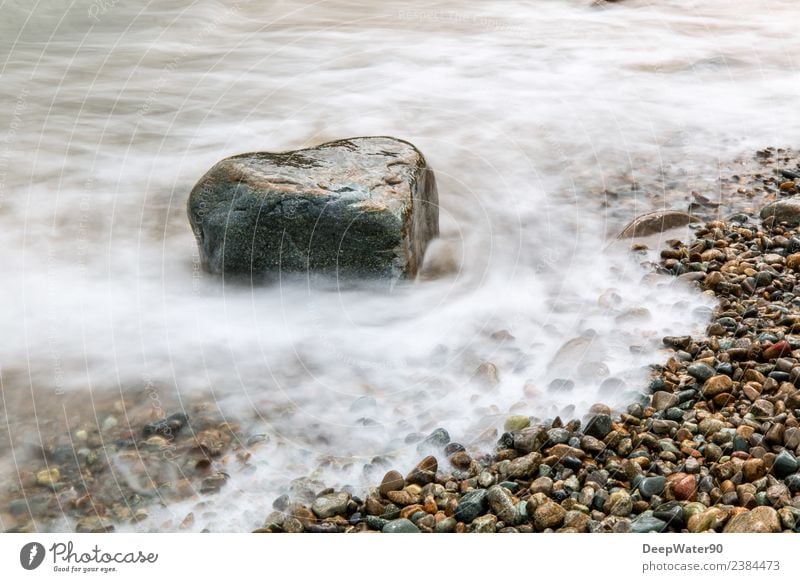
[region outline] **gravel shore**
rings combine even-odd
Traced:
[[[624,242],[644,260],[654,250],[661,253],[651,270],[680,284],[695,285],[719,302],[703,337],[664,337],[667,361],[654,367],[647,394],[620,413],[599,402],[585,419],[553,419],[539,425],[528,416],[510,416],[493,452],[452,442],[445,428],[435,430],[420,445],[420,463],[406,475],[392,469],[361,498],[350,490],[318,489],[301,499],[278,498],[259,532],[765,532],[798,531],[800,518],[800,275],[800,205],[793,204],[800,180],[797,156],[787,150],[763,150],[744,172],[731,167],[721,182],[718,202],[691,193],[689,211],[705,221],[692,226],[694,239],[663,241],[657,250],[636,241]],[[11,532],[46,530],[107,531],[148,518],[150,508],[220,493],[239,471],[248,471],[250,455],[269,437],[245,431],[219,414],[210,401],[187,406],[182,414],[177,402],[150,407],[146,390],[117,401],[93,402],[93,413],[77,423],[35,424],[40,437],[32,444],[30,457],[0,493],[0,529]],[[190,512],[157,529],[192,529],[196,517]],[[120,458],[139,467],[122,482],[112,468]],[[762,221],[758,214],[763,207],[772,208]]]
[[[662,342],[674,352],[664,364],[655,366],[648,394],[618,415],[602,404],[595,405],[587,418],[532,426],[529,417],[510,416],[493,455],[467,450],[441,430],[431,436],[439,452],[425,458],[406,476],[391,470],[363,500],[344,491],[323,490],[309,506],[278,499],[261,532],[694,532],[796,532],[800,526],[800,422],[800,228],[800,212],[767,213],[763,223],[747,212],[697,225],[693,241],[668,240],[654,271],[696,285],[719,301],[704,337],[665,337]],[[755,198],[765,203],[797,194],[797,168],[780,149],[759,152],[765,172],[754,172],[745,178],[734,175],[728,183],[744,207]],[[646,252],[644,245],[633,243],[631,252]]]

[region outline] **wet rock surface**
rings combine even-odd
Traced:
[[[190,194],[188,205],[189,218],[196,237],[203,265],[212,273],[258,278],[283,273],[315,273],[361,277],[414,277],[421,265],[426,246],[438,233],[438,197],[433,174],[421,153],[409,143],[391,137],[360,137],[327,143],[313,148],[281,153],[259,152],[239,155],[220,161],[202,177]]]
[[[495,448],[452,443],[447,431],[440,427],[412,441],[420,453],[417,466],[392,468],[390,461],[382,460],[372,488],[362,492],[332,489],[313,480],[275,500],[259,532],[458,532],[767,532],[796,530],[800,521],[800,263],[800,228],[770,216],[760,221],[758,207],[721,220],[708,220],[693,227],[694,239],[663,241],[662,257],[653,271],[691,285],[718,301],[704,335],[663,338],[665,361],[652,364],[653,376],[645,395],[621,411],[598,404],[586,418],[538,420],[517,413],[499,421]],[[5,531],[35,531],[41,524],[67,518],[71,530],[109,532],[147,520],[153,506],[223,494],[249,466],[249,457],[267,437],[247,432],[213,412],[213,405],[193,405],[182,412],[133,409],[123,401],[102,407],[92,422],[71,423],[69,439],[49,438],[18,475],[18,481],[0,492],[0,519]],[[726,189],[740,184],[736,205],[785,198],[793,194],[778,170],[788,164],[777,150],[763,154],[764,171],[727,179]],[[195,517],[190,514],[152,529],[192,529]],[[483,368],[489,387],[502,371],[485,364]],[[128,462],[127,480],[119,480],[121,461]]]
[[[719,302],[702,337],[664,338],[664,345],[673,352],[663,364],[655,365],[650,395],[617,414],[596,414],[568,424],[558,418],[545,425],[511,416],[492,456],[469,450],[453,454],[447,463],[439,462],[435,480],[423,487],[407,485],[404,512],[420,531],[491,532],[511,529],[518,532],[774,532],[795,530],[800,509],[800,477],[797,458],[800,450],[800,282],[794,270],[800,263],[791,258],[800,248],[800,233],[792,221],[781,224],[773,214],[761,224],[753,214],[742,213],[726,221],[714,220],[694,225],[694,240],[670,240],[655,271],[674,278],[693,272],[688,281]],[[774,176],[761,176],[760,199],[784,195],[790,188],[772,188]],[[367,493],[375,506],[385,507],[388,499],[376,488]],[[359,522],[347,531],[374,531],[380,523]],[[771,161],[776,151],[762,157]]]

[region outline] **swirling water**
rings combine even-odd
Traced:
[[[708,314],[709,301],[692,290],[647,276],[640,259],[606,244],[623,223],[640,212],[685,201],[681,196],[695,187],[713,199],[717,162],[766,145],[796,144],[800,131],[796,104],[798,40],[794,30],[798,9],[791,0],[737,3],[634,0],[598,8],[583,0],[544,2],[454,2],[277,1],[272,3],[167,0],[144,5],[119,0],[0,2],[0,95],[0,263],[3,267],[0,361],[4,398],[0,466],[11,478],[22,459],[12,436],[22,427],[46,434],[68,395],[134,399],[142,386],[156,386],[161,400],[182,404],[202,394],[231,419],[271,439],[253,453],[253,472],[232,475],[228,492],[195,527],[222,530],[255,528],[293,478],[310,474],[328,483],[365,487],[380,477],[361,468],[378,455],[405,471],[419,455],[408,435],[446,426],[455,440],[487,447],[507,414],[582,416],[595,401],[621,407],[646,385],[647,365],[663,361],[660,337],[695,332]],[[393,135],[416,143],[436,172],[440,194],[442,239],[430,249],[429,260],[458,265],[450,276],[383,289],[336,283],[321,288],[292,283],[255,288],[225,287],[201,271],[184,210],[189,189],[204,171],[224,156],[255,150],[281,151],[356,135]],[[470,380],[483,361],[498,365],[500,384],[489,391]],[[572,378],[574,389],[554,392],[549,385],[557,378]],[[611,199],[605,193],[623,177],[629,188]]]

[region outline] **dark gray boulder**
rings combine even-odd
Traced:
[[[188,216],[197,240],[203,267],[211,273],[251,277],[307,272],[352,277],[414,277],[419,269],[428,242],[438,235],[438,197],[433,173],[420,152],[410,143],[390,137],[361,137],[330,142],[313,148],[281,153],[256,152],[234,156],[220,161],[199,180],[188,198]]]

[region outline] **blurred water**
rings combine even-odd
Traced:
[[[711,196],[718,161],[760,147],[798,142],[796,4],[790,0],[738,3],[634,0],[601,9],[583,0],[544,2],[452,2],[275,1],[269,2],[162,1],[142,6],[122,0],[0,3],[0,96],[0,263],[3,267],[0,361],[4,392],[30,391],[39,407],[4,409],[9,435],[19,423],[58,414],[62,393],[119,391],[152,382],[181,402],[209,389],[225,414],[272,436],[273,444],[255,455],[256,474],[236,477],[216,519],[196,525],[217,530],[256,527],[291,478],[315,471],[320,457],[336,456],[350,471],[319,470],[314,474],[331,483],[364,486],[359,465],[377,455],[389,455],[396,467],[407,469],[418,454],[405,435],[444,426],[461,442],[471,443],[487,428],[498,428],[510,410],[539,417],[581,415],[597,400],[619,407],[632,397],[623,389],[601,390],[604,379],[619,378],[632,390],[641,390],[662,336],[689,333],[702,324],[704,299],[687,289],[641,282],[646,271],[618,249],[603,250],[610,235],[631,216],[661,205],[682,183],[631,191],[609,205],[597,193],[619,176],[681,175],[687,188],[702,175]],[[440,192],[442,237],[430,258],[457,260],[458,273],[438,280],[398,286],[390,292],[365,286],[226,288],[200,271],[184,205],[192,185],[213,163],[226,156],[252,150],[286,150],[357,135],[393,135],[416,143],[436,171]],[[498,365],[501,384],[491,391],[469,382],[476,368],[485,360]],[[556,378],[572,378],[576,387],[564,393],[547,389]],[[491,337],[503,329],[514,339]],[[4,467],[13,472],[7,446]]]

